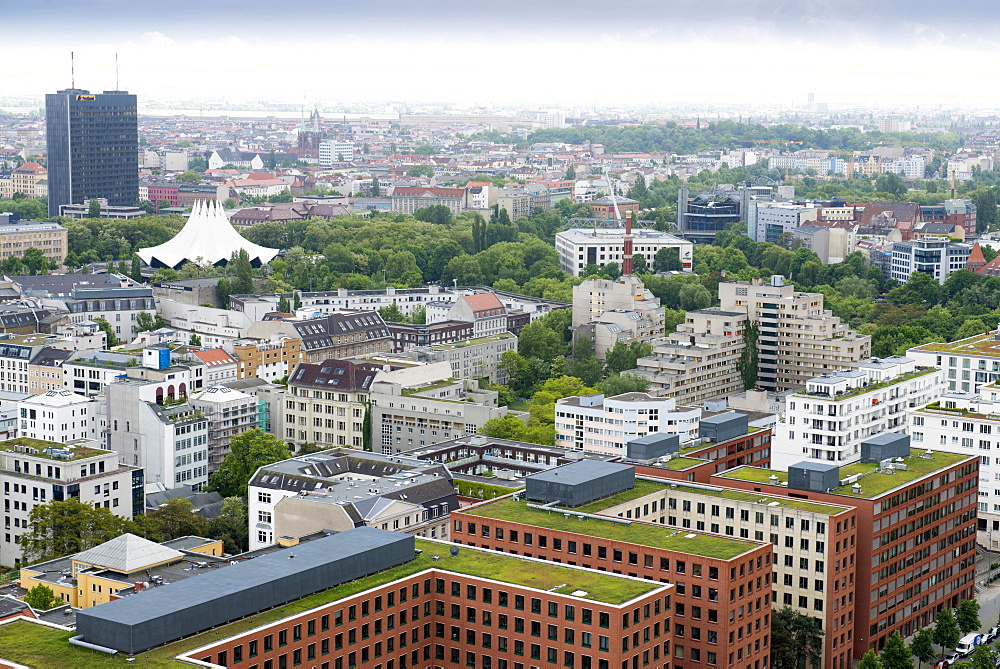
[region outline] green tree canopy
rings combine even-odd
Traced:
[[[821,665],[823,640],[823,631],[815,619],[799,612],[785,605],[772,613],[772,666],[799,667],[802,662],[816,666]]]
[[[910,651],[907,647],[898,631],[894,631],[889,637],[882,651],[879,656],[883,669],[912,669],[913,665]]]
[[[24,602],[34,609],[43,611],[50,609],[63,603],[61,599],[55,596],[51,588],[41,583],[31,588],[24,597]]]
[[[414,177],[425,177],[432,178],[435,174],[433,166],[428,164],[420,164],[409,168],[404,175]]]
[[[858,664],[857,669],[883,669],[883,665],[879,657],[876,653],[874,649],[869,649]]]
[[[106,508],[97,508],[81,502],[75,497],[62,501],[57,501],[36,505],[29,514],[29,530],[22,536],[21,547],[26,563],[39,562],[80,552],[130,531],[130,522],[114,515]]]
[[[107,347],[111,348],[118,345],[119,341],[118,338],[111,325],[107,320],[101,317],[96,317],[92,320],[98,325],[99,329],[106,333]]]
[[[212,476],[211,483],[224,497],[246,497],[248,483],[259,467],[290,458],[291,453],[288,447],[281,439],[258,428],[255,428],[231,438],[230,453],[226,455],[217,472]]]
[[[193,506],[189,500],[182,498],[174,498],[165,503],[158,509],[147,515],[161,535],[168,539],[173,539],[188,536],[205,536],[208,531],[208,520],[193,510]]]
[[[913,637],[909,648],[910,652],[913,656],[917,657],[920,662],[931,662],[937,657],[933,645],[933,634],[931,628],[922,628]]]
[[[952,649],[957,645],[961,637],[961,630],[950,608],[943,608],[938,612],[932,634],[933,641],[939,645],[943,654],[945,649]]]
[[[971,633],[978,630],[981,626],[979,618],[980,604],[975,600],[961,600],[955,614],[957,625],[963,634]]]
[[[645,377],[634,374],[613,374],[597,384],[597,390],[606,396],[611,397],[621,394],[631,392],[646,392],[649,387],[649,381]]]
[[[210,537],[224,541],[224,552],[231,554],[241,553],[248,549],[248,530],[247,507],[242,497],[229,497],[224,499],[222,508],[219,515],[209,520],[208,533]]]

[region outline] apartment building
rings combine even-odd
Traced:
[[[405,354],[420,362],[430,363],[437,362],[447,362],[451,367],[453,375],[457,378],[470,379],[486,378],[492,383],[506,383],[507,378],[500,368],[501,356],[508,351],[518,351],[518,337],[510,332],[503,332],[498,334],[449,343],[440,343],[427,346],[419,346],[411,349]]]
[[[78,395],[66,390],[52,390],[40,395],[34,395],[16,403],[19,416],[18,434],[23,437],[44,441],[64,443],[82,439],[97,440],[103,437],[103,427],[97,401],[82,395]]]
[[[4,536],[0,548],[0,564],[11,566],[20,563],[22,556],[20,545],[22,535],[29,530],[30,511],[36,506],[52,501],[61,501],[73,497],[86,504],[107,509],[114,515],[129,519],[143,513],[143,469],[120,464],[117,453],[102,448],[97,441],[79,440],[70,444],[18,438],[0,443],[0,476],[4,489]]]
[[[38,367],[32,375],[33,361],[39,361],[45,357],[46,349],[53,344],[66,343],[66,339],[53,335],[39,334],[19,335],[0,332],[0,390],[31,394],[31,379],[38,377]]]
[[[401,353],[417,347],[424,347],[463,341],[474,338],[474,324],[469,322],[446,320],[424,324],[419,324],[387,322],[387,326],[393,338],[392,353]]]
[[[47,260],[60,266],[68,251],[68,230],[57,223],[29,221],[22,221],[18,214],[0,213],[0,257],[5,259],[14,256],[21,257],[28,248],[37,248],[42,250]]]
[[[64,388],[78,394],[92,396],[103,394],[105,388],[119,377],[126,375],[131,367],[136,364],[136,356],[129,354],[122,354],[96,350],[80,352],[79,357],[67,360],[62,365]]]
[[[301,361],[311,363],[323,362],[328,359],[339,359],[367,354],[389,351],[392,343],[392,338],[383,320],[376,311],[369,312],[350,312],[334,313],[318,318],[290,323],[294,330],[293,334],[301,340]]]
[[[25,162],[11,171],[9,179],[0,179],[0,199],[13,199],[17,193],[30,199],[47,198],[47,170],[37,162]]]
[[[697,438],[702,411],[700,407],[678,406],[673,398],[654,397],[644,393],[633,392],[605,398],[601,393],[557,399],[555,407],[556,444],[577,450],[623,456],[628,442],[648,435],[661,433],[676,434],[683,443]]]
[[[617,518],[618,507],[637,496],[648,512],[666,493],[643,495],[652,484],[635,478],[631,467],[622,464],[582,461],[530,476],[524,498],[516,500],[509,496],[463,508],[452,513],[451,539],[456,543],[596,570],[666,583],[674,586],[673,647],[672,668],[764,666],[769,658],[770,619],[772,608],[772,548],[771,544],[697,531],[663,527],[639,518]],[[588,501],[580,505],[556,499],[554,489],[535,490],[535,481],[558,482],[561,475],[563,482],[558,489],[565,499],[567,489],[596,484],[603,490],[584,496]],[[606,485],[608,470],[631,474],[631,480]],[[603,499],[589,500],[592,494],[603,495]]]
[[[494,293],[486,292],[459,297],[449,309],[448,320],[454,320],[473,323],[473,338],[489,337],[507,332],[508,321],[507,309]]]
[[[262,466],[248,484],[250,548],[254,550],[274,544],[282,537],[298,537],[326,530],[345,531],[357,526],[366,526],[440,539],[447,539],[449,512],[458,508],[458,500],[450,472],[444,465],[398,456],[391,457],[349,449],[333,449]]]
[[[367,365],[359,365],[350,361],[330,359],[318,364],[299,363],[289,378],[284,403],[284,439],[295,448],[309,443],[327,447],[342,446],[363,449],[368,441],[364,423],[372,384],[379,372]]]
[[[908,409],[908,431],[913,447],[940,450],[978,457],[979,467],[977,534],[978,543],[990,550],[1000,549],[1000,454],[996,453],[1000,447],[1000,385],[994,383],[982,387],[979,393],[948,392],[943,394],[933,402]]]
[[[651,355],[637,359],[637,368],[631,372],[645,377],[649,382],[649,392],[654,395],[672,398],[682,404],[696,404],[711,398],[728,396],[743,390],[744,384],[737,365],[746,347],[744,336],[747,318],[746,313],[711,308],[687,312],[684,323],[679,324],[676,331],[665,338],[653,342]]]
[[[784,470],[788,465],[805,460],[816,462],[853,462],[859,458],[861,445],[868,438],[882,433],[903,430],[907,422],[907,411],[913,406],[923,406],[936,400],[944,390],[944,371],[931,367],[918,367],[914,359],[898,356],[864,362],[855,369],[838,371],[808,380],[805,390],[787,396],[785,421],[779,424],[772,459],[772,467]]]
[[[480,390],[476,381],[452,378],[449,362],[439,362],[384,373],[373,381],[370,402],[372,438],[373,449],[381,448],[381,453],[392,454],[454,438],[476,434],[485,422],[493,418],[500,418],[510,412],[506,407],[497,406],[497,391]]]
[[[943,369],[945,373],[946,388],[948,392],[978,393],[984,385],[993,384],[1000,379],[1000,328],[949,343],[937,342],[919,345],[908,350],[905,356],[914,359],[918,365]]]
[[[607,353],[617,342],[630,343],[635,341],[652,342],[663,337],[664,327],[664,309],[639,278],[632,275],[625,275],[616,281],[601,279],[588,279],[573,288],[573,310],[572,323],[575,337],[587,336],[593,342],[596,356],[603,361]]]
[[[856,550],[842,544],[828,570],[841,577],[850,566],[855,568],[853,627],[845,609],[849,601],[840,601],[833,629],[823,627],[826,634],[853,643],[853,659],[859,659],[869,648],[881,652],[889,635],[897,630],[905,637],[932,623],[941,608],[955,608],[962,599],[974,599],[977,509],[978,457],[912,448],[904,434],[903,439],[875,440],[875,448],[863,454],[861,462],[842,466],[835,463],[803,463],[787,472],[750,467],[735,468],[711,478],[712,484],[745,490],[757,495],[856,508],[857,519]],[[890,448],[883,448],[886,441],[893,442]],[[850,640],[845,634],[853,629]]]
[[[224,350],[220,348],[191,351],[188,355],[206,365],[205,376],[205,386],[224,384],[237,379],[237,360]]]
[[[853,367],[870,356],[871,340],[868,335],[859,335],[824,308],[822,294],[797,292],[792,285],[785,285],[783,277],[775,275],[766,286],[758,278],[750,282],[726,282],[718,284],[722,311],[745,313],[749,321],[759,324],[758,347],[758,386],[769,391],[803,387],[809,379],[835,370]]]
[[[280,335],[265,339],[242,339],[231,342],[232,354],[237,362],[237,379],[246,379],[259,378],[271,383],[291,374],[301,357],[301,339]]]
[[[573,276],[580,276],[582,270],[589,265],[603,266],[612,262],[622,264],[625,233],[624,228],[597,228],[593,229],[574,228],[556,233],[555,245],[560,257],[560,265],[562,269]],[[633,229],[633,256],[643,256],[649,268],[653,266],[656,253],[663,248],[676,249],[683,271],[691,271],[692,264],[693,244],[689,241],[668,233],[646,228]]]
[[[106,404],[107,443],[112,450],[118,453],[121,461],[143,468],[147,482],[162,484],[166,489],[184,485],[196,491],[202,490],[208,484],[209,444],[209,422],[204,413],[187,401],[176,403],[163,403],[170,380],[157,381],[122,378],[108,385],[105,392]]]
[[[192,408],[198,411],[207,419],[208,441],[208,458],[207,473],[211,474],[218,470],[224,458],[230,451],[229,444],[233,437],[255,428],[263,429],[260,419],[258,401],[255,396],[221,385],[216,385],[208,388],[202,392],[191,396],[189,401]]]

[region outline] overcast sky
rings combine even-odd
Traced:
[[[96,91],[115,87],[114,54],[119,53],[121,85],[147,98],[283,99],[291,103],[359,99],[406,101],[446,100],[469,104],[503,101],[565,106],[698,102],[802,103],[811,91],[819,102],[857,102],[932,106],[1000,104],[999,6],[994,0],[964,0],[948,3],[919,0],[619,0],[391,1],[384,0],[290,3],[267,0],[8,0],[2,4],[6,37],[0,45],[0,94],[38,94],[69,86],[69,51],[76,51],[76,85]]]

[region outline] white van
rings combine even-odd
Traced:
[[[961,638],[958,645],[955,650],[959,654],[964,657],[971,654],[975,649],[979,645],[983,642],[983,635],[980,633],[970,633]]]

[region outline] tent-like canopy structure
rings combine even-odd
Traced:
[[[234,253],[242,249],[246,251],[254,267],[269,263],[280,251],[266,248],[252,243],[240,235],[232,226],[218,203],[214,201],[210,203],[196,202],[186,224],[176,236],[160,245],[139,250],[136,254],[149,266],[177,269],[186,261],[223,265],[229,261]]]

